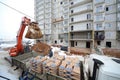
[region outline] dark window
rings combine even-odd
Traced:
[[[97,41],[97,45],[101,45],[101,41]]]
[[[87,30],[88,28],[88,23],[87,25]]]
[[[57,44],[57,41],[55,39],[55,44]]]
[[[64,2],[60,2],[61,6],[63,3]]]
[[[90,42],[86,42],[86,48],[90,48]]]
[[[73,10],[71,10],[71,13],[73,13]]]
[[[87,19],[91,19],[91,14],[87,14]]]
[[[63,42],[63,40],[59,41],[62,42]]]
[[[74,47],[74,41],[71,41],[71,47]]]
[[[106,7],[106,11],[109,11],[109,9],[110,8]]]
[[[71,37],[72,40],[74,35],[74,34],[72,32]]]
[[[71,2],[71,6],[72,5],[75,3]]]
[[[72,31],[74,26],[71,26],[71,31]]]
[[[106,47],[112,48],[111,47],[111,42],[106,42]]]
[[[76,41],[76,45],[77,47],[77,43]]]
[[[74,20],[74,18],[71,18],[71,22],[75,21]]]

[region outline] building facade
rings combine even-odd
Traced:
[[[120,4],[120,0],[45,0],[39,1],[41,0],[35,0],[35,18],[39,25],[44,35],[44,37],[40,40],[42,40],[48,43],[52,43],[61,44],[74,47],[91,48],[97,47],[98,46],[115,48],[119,48],[120,46]]]

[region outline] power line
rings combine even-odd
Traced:
[[[31,18],[31,19],[35,19],[34,18],[26,14],[21,11],[14,8],[0,1],[0,3],[4,5],[13,10],[19,13]]]

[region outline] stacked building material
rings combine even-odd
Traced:
[[[59,72],[59,76],[64,77],[65,75],[65,69],[67,66],[66,61],[62,61],[61,65],[59,66],[59,70],[58,74]]]
[[[80,71],[81,73],[80,69],[80,65],[76,63],[74,66],[73,70],[71,74],[71,78],[74,80],[80,80],[80,75],[81,75]]]
[[[43,73],[43,69],[42,65],[43,61],[47,60],[47,57],[44,57],[38,56],[30,60],[31,65],[31,69],[36,72],[42,74]]]
[[[58,70],[59,66],[61,63],[61,61],[56,59],[56,60],[53,61],[49,66],[49,72],[52,74],[58,75]]]
[[[50,68],[49,70],[49,65],[51,65],[51,63],[55,60],[51,59],[48,59],[41,64],[43,64],[42,68],[43,66],[43,72],[44,74],[48,72],[49,72]]]
[[[62,63],[59,67],[59,76],[66,78],[68,80],[79,80],[80,78],[80,63],[79,58],[70,57],[66,57],[64,61],[62,61]]]

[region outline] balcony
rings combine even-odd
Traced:
[[[94,0],[94,3],[95,5],[104,3],[106,1],[104,0]]]
[[[92,7],[85,7],[85,8],[78,11],[75,11],[71,13],[70,11],[70,16],[77,15],[89,12],[93,10]]]
[[[70,38],[70,40],[92,40],[92,34],[91,36],[92,32],[77,32],[75,33],[71,33]]]
[[[106,29],[103,27],[97,27],[97,26],[93,29],[96,31],[104,31]]]
[[[51,2],[51,0],[45,0],[46,4],[47,3]]]
[[[63,21],[63,17],[58,18],[52,19],[53,24],[54,23]]]
[[[71,6],[69,7],[71,8],[81,5],[91,2],[93,1],[91,0],[79,0],[81,1],[78,0],[77,1],[71,2],[70,3]]]

